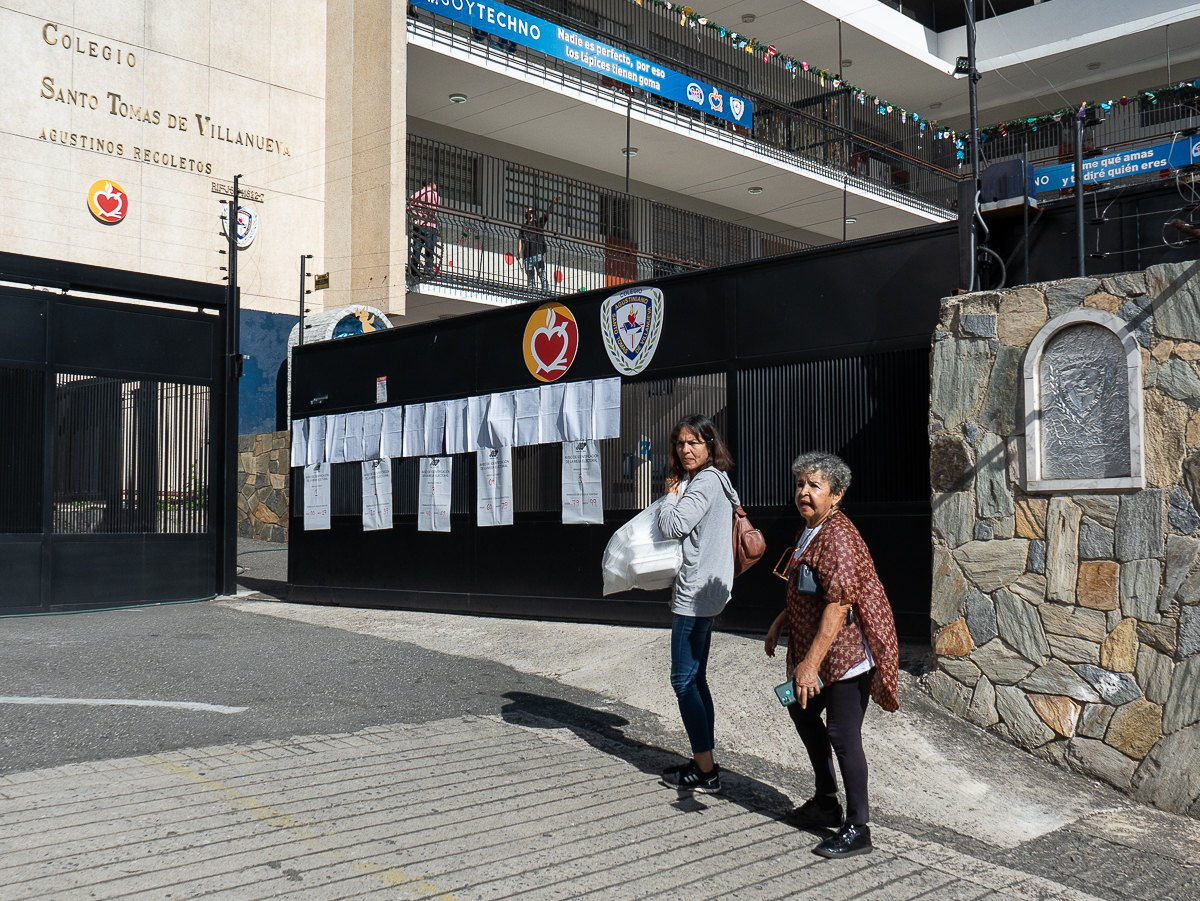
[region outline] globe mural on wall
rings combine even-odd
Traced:
[[[351,309],[348,314],[341,318],[333,328],[331,336],[334,339],[373,332],[383,328],[388,328],[389,324],[382,323],[376,313],[364,307],[359,307]]]

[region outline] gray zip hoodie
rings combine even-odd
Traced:
[[[671,610],[678,615],[697,617],[713,617],[719,615],[730,599],[734,573],[734,561],[732,545],[732,524],[734,505],[740,503],[726,474],[710,466],[702,470],[684,484],[677,495],[668,495],[659,512],[658,525],[664,537],[683,538],[683,563],[673,585]]]

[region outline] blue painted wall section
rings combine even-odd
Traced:
[[[286,428],[286,367],[288,335],[299,319],[295,316],[242,309],[240,322],[241,334],[240,341],[242,353],[251,357],[245,361],[239,392],[239,435],[270,432]]]

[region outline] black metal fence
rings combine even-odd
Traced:
[[[957,166],[953,141],[937,139],[935,130],[910,121],[896,127],[886,110],[830,84],[821,96],[798,90],[794,100],[781,102],[736,84],[722,85],[751,98],[755,105],[752,130],[707,114],[695,108],[608,79],[568,63],[422,10],[410,19],[409,28],[414,40],[453,47],[455,51],[502,62],[507,68],[563,83],[604,103],[628,107],[630,113],[673,129],[693,132],[747,154],[763,157],[794,170],[815,172],[860,190],[940,216],[951,216],[957,205]],[[673,59],[592,28],[596,37],[685,71],[693,71]],[[622,0],[603,0],[619,10],[638,16],[640,7]],[[545,7],[526,2],[531,12],[553,18]],[[567,27],[580,28],[578,20],[557,16]],[[697,77],[714,80],[710,73],[696,70]],[[664,21],[654,28],[678,27]],[[657,15],[653,10],[643,9],[645,15]]]
[[[216,593],[223,550],[224,432],[224,291],[217,286],[0,253],[0,306],[6,318],[0,349],[0,613],[34,612],[208,597]]]
[[[621,382],[620,438],[600,440],[604,525],[563,525],[561,445],[549,444],[513,448],[514,526],[499,528],[476,527],[474,455],[454,455],[452,528],[448,534],[417,531],[418,458],[393,459],[393,528],[364,532],[360,512],[361,478],[358,464],[333,464],[332,528],[305,531],[302,503],[293,504],[289,549],[290,596],[296,600],[627,622],[665,622],[670,615],[663,594],[638,593],[602,598],[599,562],[612,531],[663,491],[668,431],[683,416],[698,412],[711,416],[729,440],[736,462],[733,479],[775,557],[791,542],[800,521],[792,502],[790,460],[804,450],[825,449],[844,454],[856,471],[847,509],[869,544],[903,632],[927,636],[930,575],[927,418],[929,337],[936,323],[938,298],[954,289],[958,266],[956,227],[944,225],[661,280],[666,303],[662,339],[645,372]],[[376,408],[375,378],[388,378],[388,404],[421,403],[523,388],[535,383],[523,360],[523,336],[534,306],[516,306],[298,348],[293,358],[292,408],[296,417]],[[764,628],[782,607],[782,586],[762,564],[740,578],[722,623],[727,627]],[[614,375],[597,324],[605,291],[592,291],[566,301],[580,327],[578,352],[566,380],[606,378]],[[295,470],[292,495],[298,502],[303,476]]]
[[[802,250],[810,244],[750,228],[412,134],[407,145],[407,188],[415,196],[428,182],[437,181],[439,201],[436,209],[418,199],[409,203],[408,228],[413,239],[411,271],[416,279],[523,298],[567,294]],[[436,222],[436,244],[430,266],[416,226]],[[525,224],[527,209],[548,215],[545,224],[532,231]],[[522,242],[533,240],[546,245],[539,262]]]

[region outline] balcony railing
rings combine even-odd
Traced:
[[[683,104],[621,84],[571,64],[422,10],[409,24],[411,38],[489,59],[534,78],[547,80],[610,105],[626,107],[643,119],[660,122],[667,128],[692,132],[735,150],[815,174],[939,218],[952,217],[957,202],[957,174],[875,139],[881,124],[868,128],[859,120],[861,104],[839,91],[827,91],[824,99],[811,97],[787,106],[736,85],[732,89],[754,100],[754,129],[744,128]],[[616,40],[612,35],[596,31],[597,37],[642,55],[646,49]],[[916,131],[914,150],[934,146],[933,133]],[[520,6],[540,15],[548,10],[524,0]],[[658,56],[667,66],[692,72],[677,61]],[[696,76],[716,81],[708,72],[695,71]],[[910,140],[897,138],[893,143],[907,147]],[[866,121],[875,114],[868,104]],[[622,1],[620,5],[636,10],[640,8]],[[569,20],[566,25],[577,28],[578,23]]]
[[[431,212],[421,201],[410,204],[408,221],[413,253],[420,251],[420,260],[410,273],[410,283],[430,283],[522,300],[566,294],[802,250],[812,245],[634,196],[575,179],[410,134],[407,147],[407,181],[410,196],[432,181],[438,182],[439,205]],[[521,244],[526,209],[549,212],[545,228],[544,281],[536,263],[526,263]],[[436,255],[430,266],[413,224],[436,219]]]
[[[1123,104],[1114,101],[1108,110],[1089,109],[1083,134],[1082,155],[1087,159],[1124,148],[1132,149],[1166,142],[1200,132],[1200,90],[1189,85],[1142,93]],[[1058,122],[1044,119],[1008,128],[1001,134],[997,128],[985,129],[980,149],[986,164],[1022,158],[1026,153],[1033,169],[1073,162],[1075,142],[1075,116],[1064,114]],[[1120,179],[1121,185],[1158,180],[1171,173],[1163,169]],[[1053,199],[1073,193],[1069,190],[1039,193],[1041,199]]]
[[[935,141],[933,129],[898,109],[880,111],[871,101],[861,102],[842,83],[835,87],[831,78],[813,68],[785,67],[782,55],[765,58],[762,53],[748,53],[711,29],[692,22],[681,24],[679,9],[628,0],[511,0],[511,5],[702,80],[706,80],[763,103],[805,113],[828,123],[841,126],[863,140],[927,163],[949,169],[958,168],[953,140]],[[734,22],[736,29],[754,31],[754,26]]]

